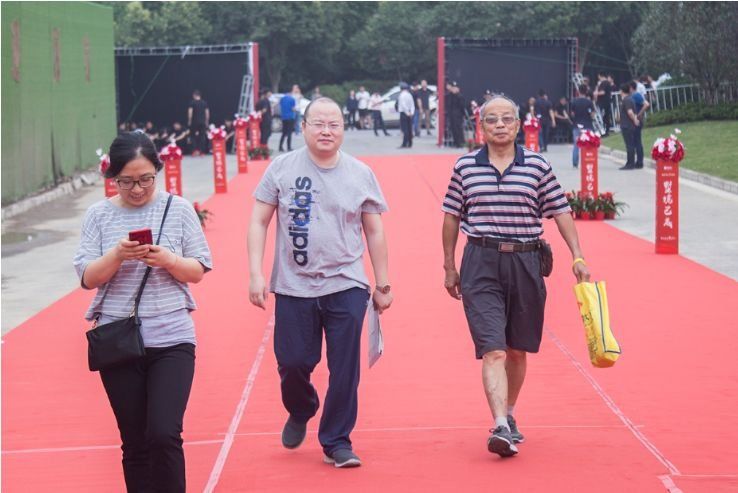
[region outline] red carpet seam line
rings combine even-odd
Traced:
[[[204,489],[204,493],[212,493],[216,487],[234,440],[235,435],[245,410],[252,389],[254,384],[269,341],[273,332],[275,320],[273,315],[266,327],[266,328],[248,377],[239,403],[234,414],[217,458],[207,483]]]
[[[604,390],[597,382],[582,366],[550,329],[546,328],[545,331],[562,353],[564,353],[575,367],[584,377],[612,411],[626,426],[631,432],[668,470],[670,475],[681,475],[679,471],[665,456],[656,446],[651,443],[648,439],[624,413],[619,408]]]

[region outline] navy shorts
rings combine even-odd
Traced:
[[[513,349],[533,353],[538,352],[541,343],[546,295],[546,287],[540,272],[539,252],[500,252],[496,249],[468,243],[465,247],[460,272],[462,301],[475,348],[476,358],[480,359],[489,351]]]

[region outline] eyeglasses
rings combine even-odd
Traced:
[[[343,123],[337,122],[328,122],[328,123],[317,121],[310,122],[306,121],[306,124],[310,126],[319,131],[327,130],[331,132],[337,132],[338,130],[343,128]]]
[[[509,126],[514,123],[518,119],[513,116],[508,115],[500,117],[493,115],[489,115],[484,118],[484,121],[486,124],[495,125],[501,120],[504,124]]]
[[[121,178],[115,180],[121,190],[132,190],[137,183],[141,188],[147,188],[152,186],[155,182],[156,177],[153,175],[144,175],[137,180],[133,180],[129,178]]]

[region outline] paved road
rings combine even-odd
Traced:
[[[4,221],[2,227],[2,331],[3,335],[78,286],[78,280],[70,263],[78,244],[80,226],[86,208],[103,196],[102,185],[80,189],[75,193]],[[734,212],[738,207],[738,196],[680,179],[681,254],[738,281],[738,223]],[[622,217],[610,223],[615,227],[647,240],[654,241],[655,177],[653,170],[619,171],[619,164],[604,156],[600,164],[600,191],[614,191],[617,197],[629,205]],[[415,140],[414,149],[398,149],[402,139],[399,130],[393,129],[390,137],[376,136],[370,131],[351,131],[346,133],[344,151],[357,156],[384,154],[449,154],[449,168],[460,149],[438,149],[435,136],[424,136]],[[207,157],[187,158],[183,162],[184,196],[192,201],[201,201],[213,194],[211,158]],[[570,165],[571,145],[552,145],[547,155],[566,190],[579,189],[579,174]],[[236,173],[235,155],[228,157],[229,177]],[[303,146],[302,137],[293,137],[293,148]],[[277,148],[279,135],[273,135],[270,140],[271,148]]]

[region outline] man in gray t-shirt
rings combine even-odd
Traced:
[[[282,444],[288,448],[297,448],[304,440],[307,421],[317,413],[320,399],[310,381],[310,376],[320,359],[324,331],[330,377],[318,434],[327,462],[339,467],[354,467],[362,464],[353,451],[349,436],[356,422],[360,340],[361,330],[371,290],[363,265],[363,229],[377,284],[371,299],[379,312],[389,308],[393,300],[388,278],[387,249],[381,217],[387,206],[376,178],[368,166],[339,150],[343,140],[344,126],[340,107],[330,98],[318,98],[306,108],[302,125],[306,147],[278,157],[269,166],[254,193],[255,201],[249,230],[250,302],[265,309],[267,289],[262,267],[268,226],[276,210],[277,228],[274,260],[269,289],[276,296],[274,345],[281,381],[282,401],[289,414],[282,433]]]

